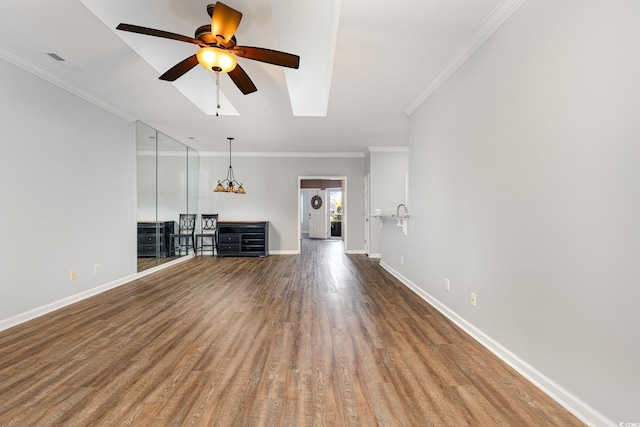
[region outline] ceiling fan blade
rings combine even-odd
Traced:
[[[223,39],[222,41],[223,45],[228,44],[236,31],[242,18],[242,13],[220,2],[217,2],[214,7],[212,16],[211,32],[213,36],[219,36]]]
[[[240,57],[259,61],[285,67],[297,69],[299,68],[299,56],[287,53],[264,48],[243,46],[237,46],[230,50]]]
[[[195,54],[193,56],[189,57],[182,61],[177,64],[160,76],[159,79],[167,81],[174,81],[189,71],[198,64],[198,60]]]
[[[187,36],[150,28],[133,25],[129,24],[121,23],[116,28],[116,29],[129,32],[153,36],[163,38],[185,42],[196,44],[202,47],[207,45],[201,41]]]
[[[257,91],[257,89],[252,81],[244,70],[239,66],[241,65],[237,65],[234,69],[228,73],[230,77],[243,94],[247,95],[248,94]]]

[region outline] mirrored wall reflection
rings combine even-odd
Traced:
[[[141,122],[136,122],[137,184],[137,248],[139,272],[158,265],[194,253],[193,230],[185,227],[191,224],[191,218],[196,216],[198,204],[197,196],[198,192],[199,156],[196,151]]]

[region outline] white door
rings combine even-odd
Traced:
[[[328,226],[327,228],[328,221],[327,208],[326,191],[322,190],[318,190],[315,195],[311,197],[311,205],[309,223],[309,238],[325,239],[328,237],[327,232]]]

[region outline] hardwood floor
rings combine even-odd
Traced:
[[[583,424],[508,367],[364,255],[343,255],[342,242],[321,242],[304,240],[301,256],[273,256],[266,258],[196,258],[0,333],[0,426],[62,425],[77,426],[247,425],[408,426],[571,426]]]
[[[178,256],[171,256],[173,257],[159,258],[151,257],[147,257],[137,258],[137,272],[140,272],[177,259],[181,257]]]

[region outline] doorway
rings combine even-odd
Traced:
[[[346,220],[347,216],[346,195],[346,177],[340,176],[326,176],[322,177],[298,177],[298,193],[299,207],[298,211],[299,227],[299,245],[298,250],[300,250],[300,239],[339,240],[344,241],[344,247],[347,248]]]
[[[329,232],[329,238],[341,240],[342,238],[342,188],[337,189],[331,189],[327,190],[327,198],[328,202],[330,231]]]

